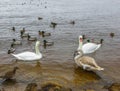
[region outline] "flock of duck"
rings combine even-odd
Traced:
[[[24,27],[20,32],[20,36],[23,40],[23,38],[27,38],[28,41],[34,41],[32,42],[37,41],[37,37],[33,37],[28,33],[24,32],[26,31]],[[11,43],[9,51],[8,49],[8,54],[16,52],[15,51],[15,50],[14,46],[17,45],[22,45],[22,41],[19,41],[15,39],[12,39],[12,43]],[[45,49],[47,46],[51,46],[55,44],[54,43],[53,41],[49,41],[44,39],[43,41],[43,45],[42,45]],[[43,37],[47,36],[51,36],[51,33],[48,33],[44,31],[38,31],[38,34]],[[13,30],[15,30],[14,26],[12,29]]]

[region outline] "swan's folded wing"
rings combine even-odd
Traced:
[[[100,48],[101,44],[97,44],[99,45],[92,43],[87,43],[83,45],[82,48],[83,53],[86,54],[95,52],[96,50]]]
[[[18,60],[27,60],[25,61],[29,60],[27,61],[34,60],[40,59],[40,56],[35,54],[36,53],[30,52],[22,52],[24,53],[17,54],[16,57],[20,59]]]

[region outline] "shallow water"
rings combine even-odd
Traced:
[[[120,61],[119,63],[120,55],[119,51],[120,47],[120,34],[119,30],[120,26],[119,27],[120,21],[120,10],[119,12],[120,6],[119,7],[120,1],[116,0],[106,0],[102,1],[96,0],[63,0],[59,1],[55,0],[36,0],[32,1],[28,0],[5,0],[0,2],[0,59],[0,75],[4,74],[6,71],[10,70],[14,66],[20,67],[15,77],[16,77],[17,83],[11,86],[1,83],[1,87],[5,87],[6,90],[11,88],[11,91],[22,91],[28,83],[32,82],[36,82],[40,85],[47,82],[53,82],[61,84],[67,87],[71,87],[75,91],[79,91],[86,88],[91,89],[98,91],[106,91],[101,87],[107,82],[116,81],[120,81],[120,67],[119,69]],[[94,38],[96,42],[99,42],[99,39],[103,38],[104,40],[102,47],[95,53],[91,54],[90,56],[94,57],[99,65],[105,69],[104,71],[98,72],[93,73],[84,71],[76,66],[73,59],[73,52],[77,49],[78,45],[78,37],[80,34],[84,34],[90,39]],[[35,43],[33,42],[28,42],[27,39],[20,39],[20,31],[24,26],[27,32],[34,36],[37,36],[40,41],[46,39],[54,41],[54,46],[48,47],[45,49],[40,45],[40,49],[44,57],[40,61],[40,65],[36,67],[36,62],[24,62],[12,63],[15,61],[11,61],[15,58],[6,53],[9,48],[13,38],[15,38],[22,41],[23,45],[21,46],[16,46],[16,52],[14,53],[19,53],[25,51],[34,51],[34,47]],[[39,30],[43,30],[52,33],[52,36],[43,38],[37,35]],[[54,29],[49,26],[51,21],[59,23],[55,29]],[[115,33],[115,37],[111,38],[109,35],[110,31]],[[68,24],[71,20],[75,20],[75,25]],[[14,32],[10,29],[15,25],[16,31]],[[43,20],[38,20],[37,17],[43,17]],[[96,75],[97,73],[101,78],[101,79]]]

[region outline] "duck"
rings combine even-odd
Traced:
[[[42,17],[38,17],[38,20],[42,20],[43,18]]]
[[[47,45],[45,46],[50,46],[54,45],[54,42],[50,41],[52,42],[44,40],[43,39],[43,44]]]
[[[112,32],[111,31],[110,35],[112,38],[116,35]]]
[[[28,38],[26,38],[30,41],[36,41],[38,39],[35,37],[31,37],[28,33]]]
[[[14,44],[11,44],[10,48],[7,53],[9,54],[14,53],[16,49],[14,48]]]
[[[104,39],[100,39],[100,41],[99,42],[95,42],[94,39],[92,39],[92,43],[99,44],[103,44]],[[87,40],[87,42],[90,42],[90,40]]]
[[[15,52],[15,48],[11,48],[8,50],[8,54],[13,53]]]
[[[45,31],[41,31],[41,33],[42,37],[49,36],[51,36],[51,33],[46,33]]]
[[[28,51],[17,54],[11,54],[19,60],[25,61],[29,61],[40,60],[42,57],[42,55],[39,50],[40,41],[36,41],[35,49],[36,53],[34,52],[30,52]]]
[[[28,37],[29,33],[25,33],[21,35],[21,38]]]
[[[82,35],[84,41],[86,38],[86,36],[84,35]]]
[[[21,38],[28,37],[29,33],[25,33],[24,31],[20,31],[21,36],[20,34]]]
[[[12,27],[12,30],[15,31],[15,27]]]
[[[75,21],[72,21],[69,23],[74,25],[75,23]]]
[[[78,66],[83,68],[85,70],[91,71],[96,70],[101,71],[105,69],[101,67],[97,65],[97,64],[94,58],[93,58],[89,56],[85,56],[83,55],[83,51],[81,50],[77,50],[79,51],[75,51],[74,58],[75,62]]]
[[[20,32],[25,33],[25,29],[24,27],[21,31],[20,29]]]
[[[45,40],[43,40],[43,45],[46,50],[46,46],[50,46],[54,45],[54,42],[50,42]]]
[[[38,31],[38,34],[41,35],[42,35],[42,31]]]
[[[101,46],[101,44],[92,43],[90,42],[83,44],[83,38],[81,34],[79,37],[79,45],[77,50],[82,50],[84,54],[87,54],[92,53],[99,49]]]
[[[51,27],[55,28],[57,24],[58,23],[52,22],[51,23],[50,27]]]
[[[15,45],[22,45],[22,42],[20,41],[18,41],[15,39],[14,38],[12,44]]]
[[[11,79],[15,76],[17,68],[18,70],[19,68],[18,67],[14,67],[12,71],[9,71],[4,74],[6,75],[0,76],[0,78],[1,78],[6,80]]]

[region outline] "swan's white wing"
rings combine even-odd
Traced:
[[[41,54],[39,55],[36,54],[32,52],[22,52],[24,53],[15,54],[11,54],[20,60],[28,61],[37,60],[43,57],[42,56]]]
[[[86,54],[95,52],[96,50],[100,48],[101,44],[89,43],[87,43],[83,45],[82,48],[83,53]]]

